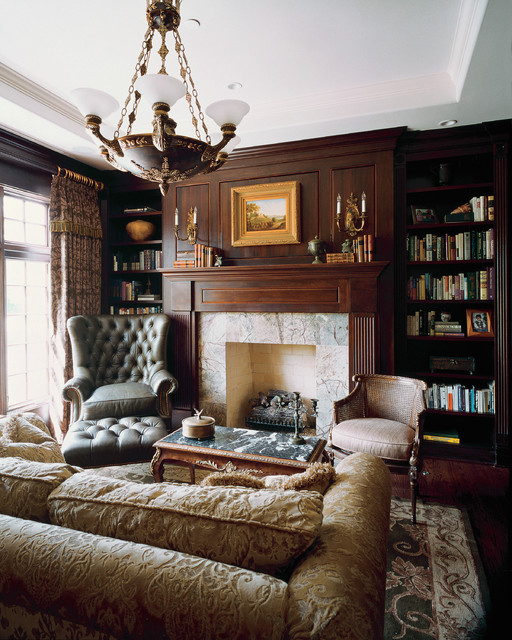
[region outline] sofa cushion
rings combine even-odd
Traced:
[[[254,490],[241,487],[209,487],[164,483],[144,485],[97,475],[84,475],[70,478],[56,489],[48,498],[51,523],[78,530],[179,551],[245,568],[274,573],[285,567],[306,550],[316,537],[322,522],[323,496],[316,492]]]
[[[59,463],[65,463],[59,444],[51,435],[45,423],[35,414],[12,414],[0,420],[0,457],[18,457],[38,462]]]
[[[280,490],[300,490],[317,491],[323,494],[336,478],[336,472],[333,466],[329,463],[316,462],[311,464],[305,472],[289,475],[275,475],[267,476],[261,479],[253,476],[249,473],[241,471],[229,472],[217,472],[209,475],[200,482],[201,486],[225,486],[229,485],[250,487],[258,489],[266,488]]]
[[[49,522],[47,503],[47,496],[65,480],[81,469],[77,467],[73,467],[64,463],[51,463],[27,461],[16,457],[2,457],[0,461],[0,513],[17,517],[45,522]]]

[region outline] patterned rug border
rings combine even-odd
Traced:
[[[426,526],[430,544],[431,540],[430,536],[429,523],[433,529],[436,525],[427,517],[440,511],[445,513],[445,519],[450,520],[450,514],[458,514],[463,529],[464,539],[467,544],[467,548],[471,554],[472,564],[477,582],[474,586],[478,589],[480,598],[476,595],[475,602],[481,606],[481,617],[475,621],[480,624],[464,636],[458,634],[454,636],[454,630],[448,628],[444,634],[438,623],[438,635],[434,636],[416,633],[395,636],[403,640],[408,640],[408,638],[431,637],[441,640],[476,640],[486,637],[486,625],[491,607],[490,595],[487,580],[467,509],[458,505],[427,501],[420,498],[417,505],[417,524]],[[390,530],[393,524],[393,516],[396,522],[404,523],[406,526],[415,527],[410,521],[410,500],[392,496]],[[436,568],[432,567],[432,578],[435,582]],[[459,595],[462,601],[465,594],[463,590]],[[436,590],[436,600],[440,598]],[[391,548],[388,543],[388,554]],[[444,615],[448,614],[440,608]],[[387,634],[384,640],[388,640]],[[434,607],[438,604],[433,602]],[[404,510],[400,513],[400,509]]]

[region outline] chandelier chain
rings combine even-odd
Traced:
[[[135,72],[133,76],[128,90],[128,94],[121,112],[121,116],[114,134],[114,139],[118,139],[123,122],[128,110],[128,106],[133,94],[135,94],[132,111],[128,117],[129,123],[127,133],[130,136],[133,123],[135,120],[137,111],[141,96],[134,88],[135,83],[139,75],[145,75],[152,46],[152,41],[154,32],[152,28],[148,27],[143,41],[141,53],[139,55],[135,68]]]
[[[206,142],[211,145],[211,139],[205,122],[204,117],[198,97],[198,93],[196,89],[191,75],[191,71],[180,36],[177,29],[173,31],[175,39],[175,47],[180,67],[180,74],[186,86],[186,97],[191,115],[193,124],[197,138],[201,139],[197,118],[199,118],[206,137]],[[192,102],[193,96],[199,114],[196,117],[194,106]]]

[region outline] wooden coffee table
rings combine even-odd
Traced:
[[[195,467],[216,471],[228,471],[245,470],[261,476],[285,474],[289,475],[304,471],[311,462],[330,460],[325,450],[326,440],[314,437],[305,437],[306,444],[297,445],[290,442],[293,434],[216,426],[214,437],[204,440],[197,440],[184,437],[180,429],[155,443],[156,452],[151,463],[151,470],[156,482],[163,482],[163,465],[167,463],[189,467],[191,482],[195,483]]]

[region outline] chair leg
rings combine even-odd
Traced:
[[[416,524],[416,508],[418,489],[417,472],[417,468],[411,465],[409,473],[410,486],[411,508],[411,520],[413,524]]]

